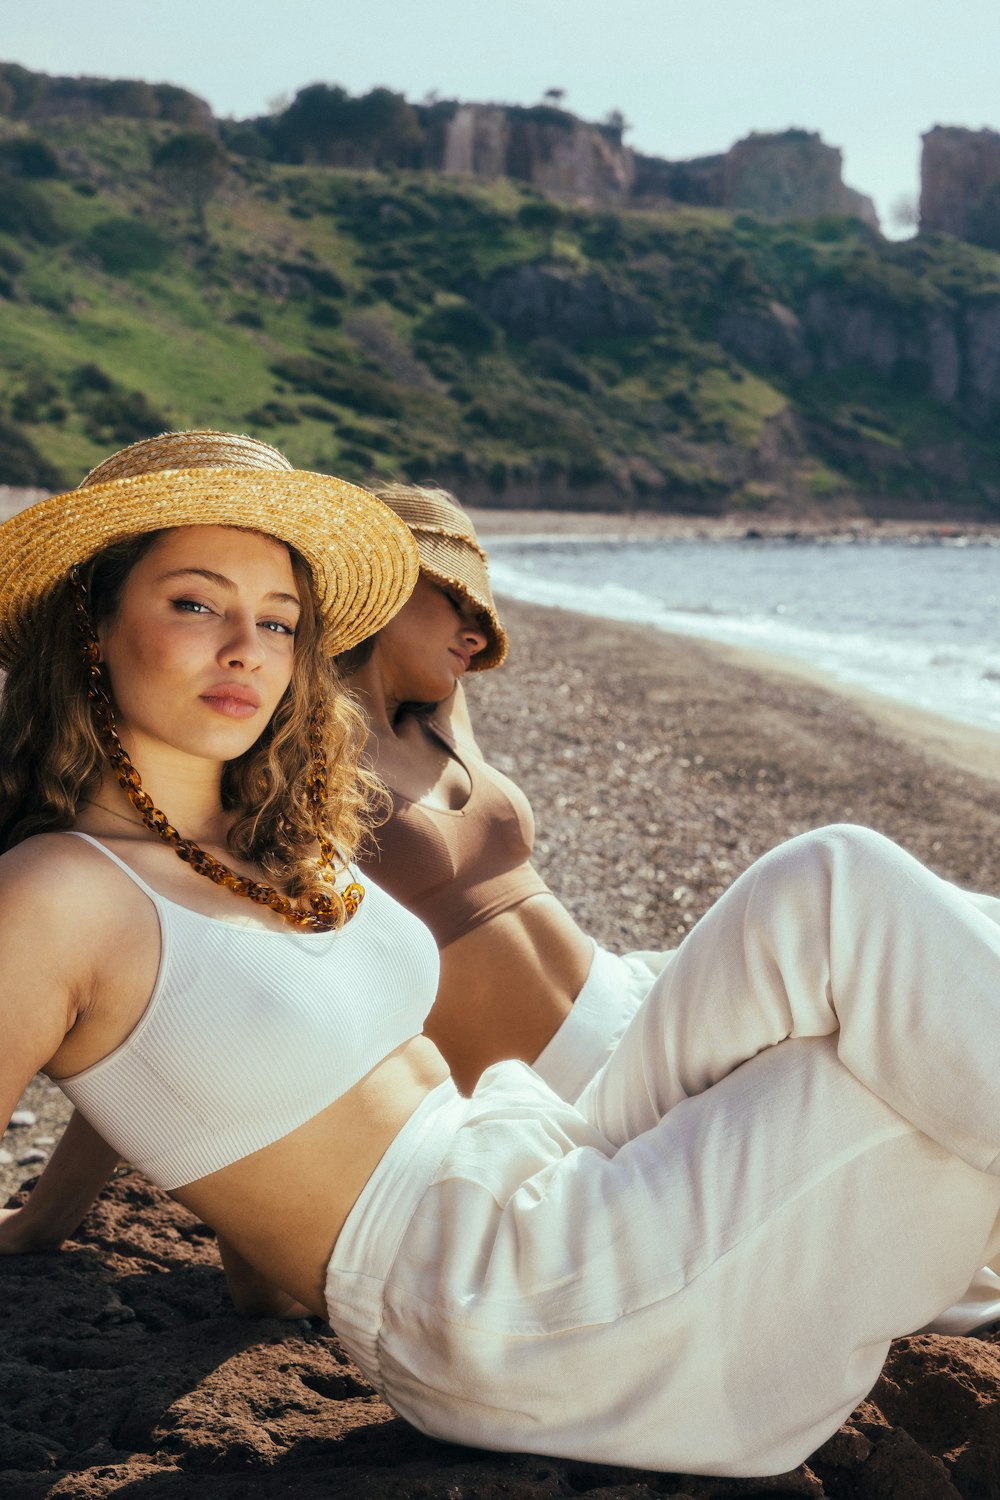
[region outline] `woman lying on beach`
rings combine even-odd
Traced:
[[[531,807],[519,787],[484,760],[475,739],[462,686],[464,673],[500,666],[509,646],[492,594],[487,562],[470,519],[448,492],[393,484],[376,492],[412,530],[420,561],[420,577],[406,604],[382,631],[338,660],[369,721],[368,760],[393,798],[391,814],[359,851],[359,866],[430,928],[441,953],[439,992],[424,1029],[442,1052],[459,1087],[469,1093],[485,1067],[504,1058],[525,1060],[562,1097],[573,1101],[607,1058],[667,957],[647,952],[615,957],[584,934],[530,863],[534,828]]]
[[[891,1338],[919,1327],[952,1302],[1000,1244],[1000,903],[961,893],[876,834],[843,825],[797,838],[754,864],[687,937],[576,1106],[561,1100],[522,1062],[496,1064],[463,1099],[422,1027],[437,990],[437,950],[426,927],[349,864],[370,791],[357,765],[363,732],[325,662],[385,625],[416,577],[416,554],[404,525],[374,499],[336,480],[291,470],[274,451],[248,440],[200,434],[149,440],[109,461],[79,490],[35,506],[0,527],[0,657],[9,672],[1,708],[0,1124],[39,1067],[61,1083],[80,1113],[25,1207],[0,1218],[5,1251],[47,1247],[69,1233],[120,1154],[211,1226],[245,1284],[329,1317],[349,1353],[396,1410],[424,1431],[461,1443],[678,1471],[754,1475],[790,1469],[826,1438],[873,1385]]]

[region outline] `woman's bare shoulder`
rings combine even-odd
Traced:
[[[4,1048],[0,1048],[0,1113],[2,1125],[30,1077],[52,1057],[71,1028],[91,987],[99,954],[113,950],[100,896],[96,891],[93,871],[73,846],[87,847],[79,840],[40,833],[0,855],[0,1032],[4,1037]]]
[[[54,910],[60,913],[60,925],[65,925],[78,906],[92,911],[100,902],[94,879],[96,853],[82,840],[59,833],[40,833],[27,839],[0,855],[0,925],[6,914],[18,913],[23,921],[24,913],[34,911],[47,920]]]

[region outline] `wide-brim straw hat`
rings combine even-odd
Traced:
[[[480,671],[499,666],[507,656],[509,643],[494,600],[490,583],[487,557],[480,545],[471,519],[447,491],[416,486],[387,485],[378,487],[376,493],[409,527],[415,539],[422,572],[441,587],[458,591],[474,608],[487,638],[487,646],[471,660],[470,671]]]
[[[77,489],[43,500],[0,525],[0,665],[7,666],[35,645],[37,607],[73,566],[84,563],[108,546],[150,531],[196,525],[230,526],[269,535],[293,547],[309,563],[329,654],[349,649],[381,628],[406,600],[418,577],[419,561],[412,534],[391,509],[366,490],[338,478],[296,469],[275,448],[248,436],[208,431],[167,433],[130,445],[92,470]]]

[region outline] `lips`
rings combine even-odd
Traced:
[[[252,717],[260,707],[261,701],[260,696],[251,688],[243,684],[221,683],[201,694],[201,700],[214,710],[228,717],[243,719]]]
[[[452,654],[455,655],[462,664],[463,671],[468,671],[470,665],[471,657],[467,655],[463,652],[456,648],[449,648]]]

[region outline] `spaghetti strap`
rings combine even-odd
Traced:
[[[64,831],[73,836],[83,839],[98,850],[123,871],[149,898],[159,910],[164,899],[151,887],[121,858],[103,843],[94,837],[80,830],[72,829]]]

